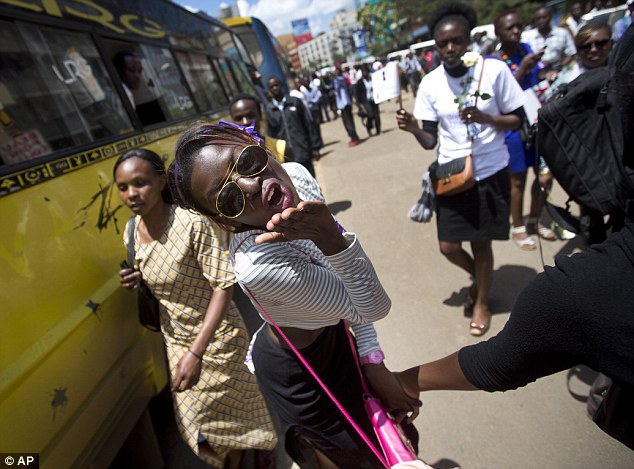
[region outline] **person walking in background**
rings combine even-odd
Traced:
[[[337,68],[335,71],[334,87],[336,99],[337,108],[341,113],[342,120],[347,133],[350,139],[348,146],[351,147],[358,145],[360,140],[356,131],[352,110],[352,100],[348,90],[348,85],[345,78],[342,73],[341,69]]]
[[[307,168],[311,175],[315,175],[313,159],[319,159],[320,142],[316,132],[309,112],[300,99],[284,95],[280,79],[276,77],[271,77],[268,82],[268,87],[273,99],[265,105],[267,120],[267,134],[274,138],[285,140],[291,149],[294,160]]]
[[[613,40],[618,41],[627,29],[633,23],[634,13],[634,0],[628,0],[626,4],[628,8],[624,16],[620,19],[615,22],[613,28]]]
[[[471,31],[477,23],[474,9],[461,3],[447,3],[440,6],[430,21],[430,29],[443,62],[441,66],[425,76],[416,99],[413,115],[404,110],[397,111],[398,128],[412,133],[424,148],[431,149],[438,143],[438,164],[442,165],[472,154],[475,186],[454,195],[436,197],[437,225],[440,252],[452,263],[467,272],[475,280],[469,289],[465,312],[472,314],[469,330],[473,336],[482,336],[490,326],[488,299],[493,269],[492,240],[507,240],[509,236],[509,212],[510,176],[507,168],[509,156],[504,140],[504,131],[520,128],[525,96],[507,66],[498,60],[486,59],[471,51],[473,62],[466,63]],[[472,256],[462,248],[463,241],[471,243]],[[481,98],[474,107],[472,99],[477,91]],[[422,130],[416,119],[423,120]],[[459,106],[462,100],[466,106]]]
[[[422,67],[415,54],[409,52],[404,61],[404,68],[407,78],[410,87],[413,95],[415,98],[421,79],[421,75]]]
[[[581,26],[581,18],[584,13],[584,9],[581,2],[574,2],[570,7],[570,11],[566,18],[561,26],[562,26],[568,29],[572,37],[575,37],[578,31]]]
[[[319,104],[320,110],[320,123],[325,121],[330,122],[329,107],[327,101],[326,93],[327,93],[324,83],[319,74],[316,72],[312,74],[311,88],[315,88],[319,90],[320,94]]]
[[[374,127],[377,136],[381,133],[381,121],[379,105],[374,101],[372,83],[372,78],[370,72],[369,64],[365,64],[361,66],[362,78],[358,81],[356,89],[356,101],[361,111],[362,110],[366,117],[366,128],[369,137],[373,134],[371,132]]]
[[[271,317],[371,440],[378,444],[364,409],[363,392],[345,327],[347,321],[355,334],[358,351],[368,383],[388,408],[401,418],[408,412],[413,412],[409,422],[403,421],[408,437],[417,445],[417,432],[411,423],[421,402],[405,394],[385,365],[373,323],[389,313],[390,301],[356,235],[343,230],[329,211],[317,183],[303,167],[294,163],[279,164],[260,146],[256,136],[229,126],[198,122],[189,127],[178,139],[171,177],[180,205],[204,214],[235,232],[230,248],[237,278],[245,293],[268,314],[265,325],[257,332],[252,343],[252,359],[259,385],[268,403],[280,418],[287,451],[301,467],[342,468],[375,468],[384,467],[356,433],[283,339],[281,333],[270,325]]]
[[[332,120],[336,120],[338,116],[336,101],[336,95],[334,89],[334,77],[331,72],[327,72],[325,76],[323,76],[322,81],[324,91],[323,95],[327,106],[333,114]]]
[[[523,210],[524,193],[528,168],[537,169],[537,156],[534,145],[524,141],[521,130],[507,130],[505,134],[505,141],[510,155],[509,168],[511,175],[511,190],[510,207],[512,227],[511,232],[512,239],[519,248],[526,250],[533,250],[537,249],[537,243],[531,234],[536,234],[544,239],[552,241],[558,238],[553,231],[542,224],[539,219],[544,207],[544,201],[541,195],[540,184],[547,188],[551,186],[552,176],[548,173],[544,175],[536,174],[531,189],[531,198],[529,214],[526,225],[524,221]],[[519,13],[513,9],[500,12],[494,21],[495,32],[500,42],[500,48],[494,55],[507,65],[524,91],[540,83],[539,75],[541,70],[540,62],[543,52],[534,53],[528,44],[519,41],[524,27],[523,21]]]
[[[523,31],[521,37],[521,42],[528,43],[532,51],[536,53],[543,52],[542,59],[545,69],[547,73],[546,77],[552,82],[556,76],[557,72],[572,62],[575,58],[576,50],[571,36],[568,30],[560,27],[552,25],[553,16],[552,9],[548,7],[542,7],[537,9],[533,17],[534,28]]]
[[[306,108],[309,109],[309,93],[308,89],[304,86],[304,78],[305,77],[301,76],[294,79],[293,84],[294,82],[294,87],[290,90],[289,95],[296,98],[300,99]]]
[[[178,427],[184,440],[199,457],[216,469],[238,468],[244,451],[248,449],[272,450],[277,442],[268,411],[255,379],[244,364],[249,342],[247,330],[232,297],[235,276],[228,259],[227,247],[221,245],[221,230],[202,215],[173,206],[162,159],[155,153],[145,149],[133,149],[119,156],[113,168],[114,181],[122,201],[135,215],[134,235],[129,240],[125,229],[124,244],[134,243],[135,260],[139,265],[122,268],[119,273],[121,286],[129,290],[136,290],[143,281],[160,303],[160,321],[171,372],[171,387]]]
[[[303,86],[301,90],[307,98],[309,110],[316,133],[317,131],[320,149],[324,145],[321,131],[322,117],[322,108],[321,104],[322,100],[322,95],[318,84],[316,85],[310,81],[308,77],[303,77]]]
[[[263,139],[266,146],[273,154],[280,163],[293,161],[292,152],[289,146],[285,140],[273,138],[264,134],[261,129],[262,117],[261,103],[255,96],[245,93],[237,93],[231,100],[229,104],[229,108],[232,121],[239,125],[246,127],[253,125],[253,130],[259,134]]]

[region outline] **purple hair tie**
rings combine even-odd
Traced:
[[[264,141],[259,135],[255,128],[255,120],[248,126],[243,126],[236,124],[232,122],[220,121],[217,125],[224,126],[229,126],[240,130],[248,134],[256,140],[261,145]]]

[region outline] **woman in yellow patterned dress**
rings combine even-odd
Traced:
[[[175,414],[182,437],[199,457],[217,468],[238,467],[245,449],[272,450],[276,443],[276,436],[264,401],[259,391],[255,377],[248,370],[244,362],[249,342],[248,333],[237,308],[231,299],[235,279],[225,248],[221,246],[220,229],[201,215],[172,205],[163,162],[157,154],[145,149],[135,149],[122,154],[115,164],[113,174],[121,199],[136,215],[136,225],[134,233],[136,270],[131,268],[119,271],[122,287],[135,291],[143,280],[161,304],[161,330],[164,337],[171,374],[171,390],[174,397]]]

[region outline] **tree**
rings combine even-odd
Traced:
[[[369,37],[367,43],[369,51],[371,54],[380,56],[393,49],[395,44],[399,42],[397,37],[398,33],[398,20],[397,11],[394,7],[394,2],[380,1],[381,2],[368,3],[358,11],[358,21]]]
[[[544,3],[540,1],[504,0],[473,0],[473,6],[478,14],[478,24],[487,24],[492,23],[496,16],[504,10],[512,8],[518,10],[526,23],[530,22],[534,13],[538,8],[542,7]]]

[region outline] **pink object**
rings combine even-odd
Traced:
[[[364,395],[365,403],[365,409],[370,419],[384,454],[390,467],[400,463],[413,461],[417,460],[413,447],[397,424],[395,424],[379,399],[375,398],[368,394]]]

